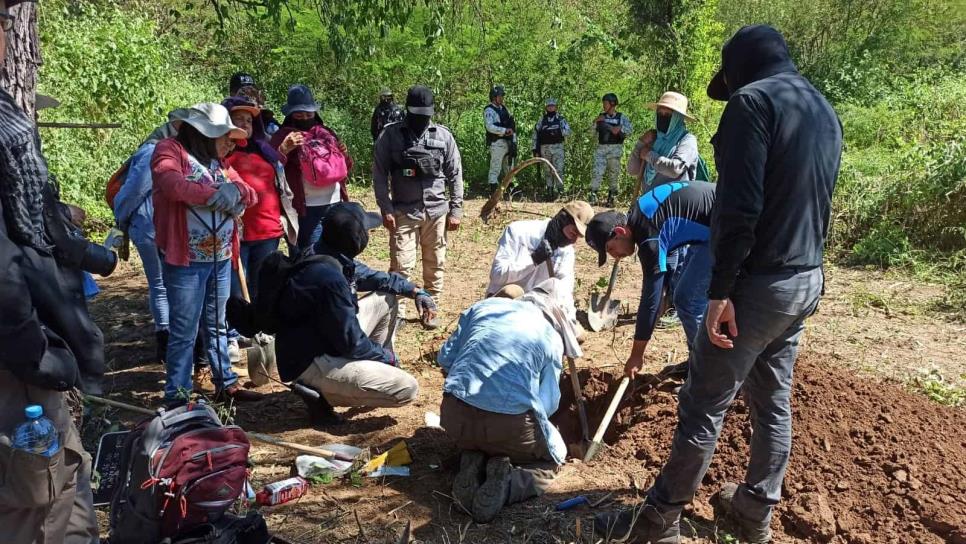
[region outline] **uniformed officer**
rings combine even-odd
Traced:
[[[434,111],[434,95],[428,87],[418,85],[409,89],[406,101],[407,114],[403,122],[387,125],[375,144],[373,174],[375,196],[383,217],[383,224],[390,232],[391,271],[400,273],[408,279],[415,264],[417,244],[421,249],[424,288],[438,301],[443,285],[447,230],[454,231],[459,228],[462,215],[463,185],[461,158],[455,139],[447,128],[431,121]],[[438,326],[437,317],[423,322],[430,329]]]
[[[558,106],[556,98],[547,98],[545,105],[545,113],[535,125],[533,140],[533,154],[546,159],[552,164],[560,177],[561,183],[564,179],[564,140],[571,135],[571,129],[566,119],[556,111]],[[550,200],[554,200],[564,189],[564,185],[556,181],[548,167],[544,166],[544,171],[546,186]]]
[[[371,119],[371,133],[374,143],[382,131],[388,124],[403,120],[404,115],[403,111],[394,100],[394,95],[391,89],[387,88],[383,88],[380,92],[380,100],[374,109]]]
[[[595,154],[591,186],[590,203],[597,204],[597,194],[606,170],[609,175],[610,181],[606,206],[610,207],[614,205],[614,198],[618,190],[618,183],[620,174],[624,140],[633,130],[630,120],[627,116],[617,111],[618,99],[614,93],[607,93],[602,97],[603,111],[595,120],[592,129],[597,133],[598,145]]]
[[[498,85],[492,88],[489,94],[490,102],[484,109],[485,136],[490,155],[490,165],[488,179],[490,190],[494,190],[505,172],[509,170],[512,160],[516,155],[516,128],[515,121],[504,104],[505,89]]]

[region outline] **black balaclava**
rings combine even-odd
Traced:
[[[656,116],[656,127],[659,132],[663,133],[667,133],[671,121],[672,115],[665,115],[658,113]]]
[[[553,249],[569,246],[574,243],[564,233],[564,229],[567,225],[571,225],[575,224],[573,219],[566,210],[560,210],[550,221],[545,232],[544,238],[548,241]]]
[[[406,104],[407,112],[405,119],[405,125],[417,136],[421,135],[427,128],[435,111],[434,106],[434,96],[432,90],[425,86],[419,85],[411,87],[407,94]]]
[[[407,113],[405,117],[405,125],[412,131],[414,135],[421,135],[426,129],[431,121],[432,116],[424,115],[418,115],[411,113]]]
[[[300,130],[305,131],[311,130],[311,129],[318,124],[314,118],[306,119],[296,119],[292,118],[292,123],[294,127]]]
[[[716,73],[708,87],[708,96],[713,99],[727,101],[733,93],[745,85],[781,72],[793,72],[798,70],[790,56],[787,44],[779,31],[767,25],[751,25],[739,29],[722,47],[722,65],[720,70]]]

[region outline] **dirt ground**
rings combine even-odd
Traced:
[[[773,523],[777,542],[901,543],[966,542],[966,411],[936,404],[901,385],[930,371],[961,387],[966,381],[966,324],[928,310],[930,301],[942,295],[942,286],[929,285],[891,273],[830,267],[827,271],[827,295],[804,335],[794,389],[794,445],[782,501]],[[271,529],[288,542],[386,542],[411,520],[415,540],[428,543],[543,542],[598,542],[591,532],[593,511],[584,506],[564,513],[554,512],[556,502],[582,494],[594,500],[613,492],[605,506],[634,503],[638,492],[646,489],[668,453],[676,421],[675,383],[640,377],[631,387],[606,438],[608,445],[593,463],[569,462],[546,496],[507,508],[493,524],[476,525],[448,499],[456,452],[441,430],[425,426],[426,413],[438,413],[443,378],[434,362],[437,350],[463,310],[482,297],[495,244],[507,221],[551,215],[558,206],[532,203],[516,205],[484,224],[477,217],[483,201],[469,201],[462,230],[450,238],[445,291],[441,303],[443,328],[432,332],[410,323],[399,334],[397,351],[406,369],[417,377],[421,389],[418,401],[402,409],[342,410],[351,422],[324,432],[310,428],[300,401],[278,384],[261,387],[265,400],[236,407],[235,420],[243,428],[310,445],[345,443],[380,452],[405,439],[414,457],[411,476],[315,485],[301,501],[264,510]],[[153,361],[154,341],[146,300],[146,287],[136,262],[121,265],[113,277],[99,281],[102,291],[91,308],[106,337],[109,397],[147,407],[160,403],[164,369]],[[600,419],[628,351],[641,281],[639,265],[629,260],[622,264],[615,295],[625,304],[616,330],[590,336],[578,364],[594,427]],[[714,460],[683,525],[689,543],[736,542],[726,527],[716,527],[707,498],[725,481],[740,481],[748,451],[749,427],[747,409],[739,399],[729,414]],[[255,443],[252,448],[254,487],[289,476],[295,452]],[[686,358],[683,333],[680,328],[658,332],[648,351],[648,372]],[[605,281],[609,268],[597,268],[594,253],[581,242],[578,249],[576,298],[582,310],[596,283]],[[91,440],[109,424],[132,424],[136,415],[96,409],[85,438]],[[376,268],[389,266],[386,232],[378,230],[361,259]],[[569,381],[563,381],[564,400],[555,419],[566,435],[575,429]]]

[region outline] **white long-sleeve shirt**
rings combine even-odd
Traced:
[[[498,243],[498,247],[491,266],[490,278],[487,294],[492,295],[508,284],[515,284],[528,291],[550,277],[546,263],[535,265],[530,254],[536,250],[543,238],[550,219],[544,220],[526,220],[516,221],[508,225]],[[551,255],[555,276],[561,282],[563,302],[568,316],[572,321],[576,321],[576,311],[573,298],[575,283],[575,251],[573,245],[556,249]]]

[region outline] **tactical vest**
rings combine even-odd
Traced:
[[[498,109],[492,104],[488,104],[483,110],[491,109],[497,112],[499,116],[499,120],[496,124],[497,127],[503,128],[516,129],[515,121],[506,107]],[[489,145],[500,139],[512,140],[512,136],[498,136],[486,130],[486,143]]]
[[[564,137],[562,131],[562,125],[563,119],[560,115],[554,114],[551,118],[548,114],[544,114],[541,124],[541,128],[537,135],[537,141],[538,145],[543,145],[558,144],[564,142]]]
[[[425,137],[413,139],[411,133],[408,128],[402,127],[404,138],[408,143],[402,150],[393,150],[391,176],[395,179],[415,181],[432,180],[442,175],[446,146],[444,141],[436,137],[436,126],[431,126],[426,129]]]
[[[403,110],[396,103],[392,103],[388,104],[380,104],[377,110],[376,121],[376,135],[380,134],[385,127],[389,124],[403,120],[404,116]]]
[[[602,113],[603,121],[597,124],[598,140],[598,144],[622,144],[626,136],[622,131],[615,135],[611,133],[611,128],[615,126],[620,127],[622,119],[622,114],[619,111],[615,116],[611,118]]]

